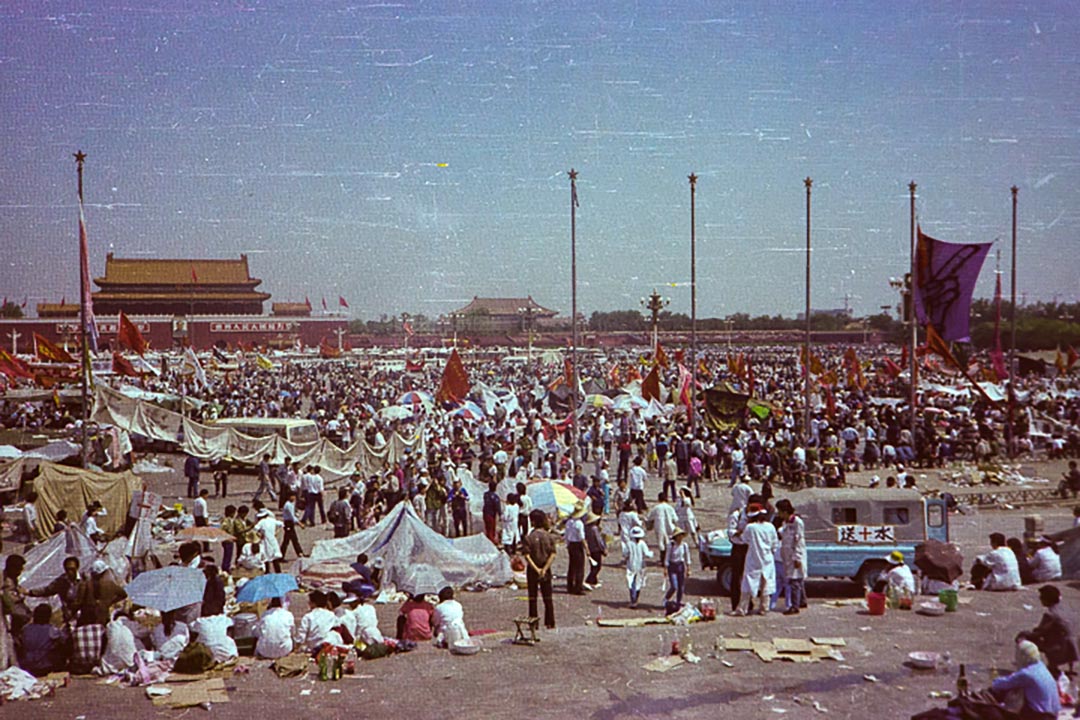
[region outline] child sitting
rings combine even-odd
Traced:
[[[456,642],[470,638],[463,619],[463,608],[460,602],[454,598],[454,589],[448,585],[439,592],[439,603],[434,610],[433,621],[436,634],[436,646],[452,648]]]

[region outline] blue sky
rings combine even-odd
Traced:
[[[925,232],[954,242],[1002,240],[1002,269],[1009,271],[1010,185],[1020,187],[1019,284],[1029,301],[1080,298],[1077,191],[1080,175],[1080,11],[1074,3],[964,3],[340,2],[85,1],[9,3],[0,11],[0,236],[6,251],[0,275],[4,295],[33,301],[78,296],[74,150],[87,151],[86,196],[93,275],[102,275],[106,252],[129,257],[248,257],[276,301],[346,297],[359,318],[404,311],[437,316],[480,296],[525,296],[568,314],[570,289],[568,168],[580,171],[578,225],[579,305],[583,312],[634,308],[655,287],[671,298],[670,310],[689,313],[689,172],[697,172],[698,315],[704,318],[738,312],[794,315],[803,308],[805,197],[802,178],[813,176],[813,305],[869,313],[896,299],[887,282],[909,264],[907,182],[919,183],[918,216]],[[994,251],[990,254],[976,294],[992,294]]]

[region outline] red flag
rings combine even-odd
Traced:
[[[349,308],[349,306],[344,297],[339,295],[339,305],[344,308]]]
[[[66,305],[66,295],[62,297],[60,305],[62,306]]]
[[[141,356],[145,354],[148,344],[137,328],[122,311],[119,314],[119,325],[117,337],[118,341],[125,347]]]
[[[192,282],[195,284],[199,283],[198,275],[197,274],[194,265],[191,265],[190,268]]]
[[[670,362],[658,339],[653,359],[655,364],[667,369],[670,367]]]
[[[325,312],[328,309],[327,304],[325,297],[323,297],[322,300],[322,308]]]
[[[73,363],[77,361],[66,351],[37,333],[32,333],[36,344],[36,352],[39,359],[47,362],[68,363]]]
[[[320,340],[319,349],[320,357],[326,359],[340,358],[341,352],[338,348],[334,347],[328,343],[325,337]]]
[[[25,379],[34,380],[34,374],[30,368],[23,361],[16,357],[7,353],[6,351],[0,350],[0,373],[14,379]]]
[[[23,301],[20,306],[23,310],[27,307],[28,301],[28,296],[25,296]]]
[[[424,369],[426,362],[425,358],[421,357],[413,359],[407,359],[405,368],[406,372],[420,372]]]
[[[660,394],[659,371],[658,366],[654,365],[650,372],[643,381],[641,387],[642,398],[646,400],[660,400]]]
[[[890,358],[886,357],[883,362],[884,364],[884,371],[893,379],[897,378],[901,373],[903,369],[902,367]]]
[[[1071,345],[1067,347],[1067,357],[1066,370],[1070,371],[1076,363],[1080,356],[1074,348]]]
[[[305,296],[305,305],[309,313],[312,309],[312,305],[308,296]]]
[[[112,370],[114,374],[130,377],[140,377],[141,375],[134,367],[132,363],[118,352],[114,351],[112,361]]]
[[[683,349],[679,349],[674,352],[674,361],[678,364],[684,364],[685,350]]]
[[[692,406],[692,375],[688,369],[682,365],[678,365],[679,375],[679,384],[680,388],[679,395],[679,402],[687,407],[688,412]]]
[[[455,347],[446,363],[439,390],[436,395],[436,400],[440,403],[449,401],[460,402],[465,398],[470,388],[469,378],[462,361]]]
[[[86,240],[86,220],[82,212],[82,201],[80,198],[79,203],[79,273],[82,292],[83,321],[84,325],[82,329],[86,336],[86,346],[97,353],[97,323],[94,319],[94,305],[93,286],[90,282],[90,247]]]

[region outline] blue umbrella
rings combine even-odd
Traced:
[[[267,598],[284,597],[287,592],[298,590],[298,586],[294,576],[287,574],[264,574],[251,579],[241,587],[236,596],[237,602],[254,603]]]
[[[164,612],[202,602],[206,582],[206,578],[202,570],[183,566],[169,566],[161,569],[148,571],[139,574],[125,588],[131,601],[135,604]]]

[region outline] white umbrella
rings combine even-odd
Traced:
[[[413,414],[411,409],[398,405],[392,405],[381,409],[377,413],[381,418],[389,420],[398,420],[410,418]]]

